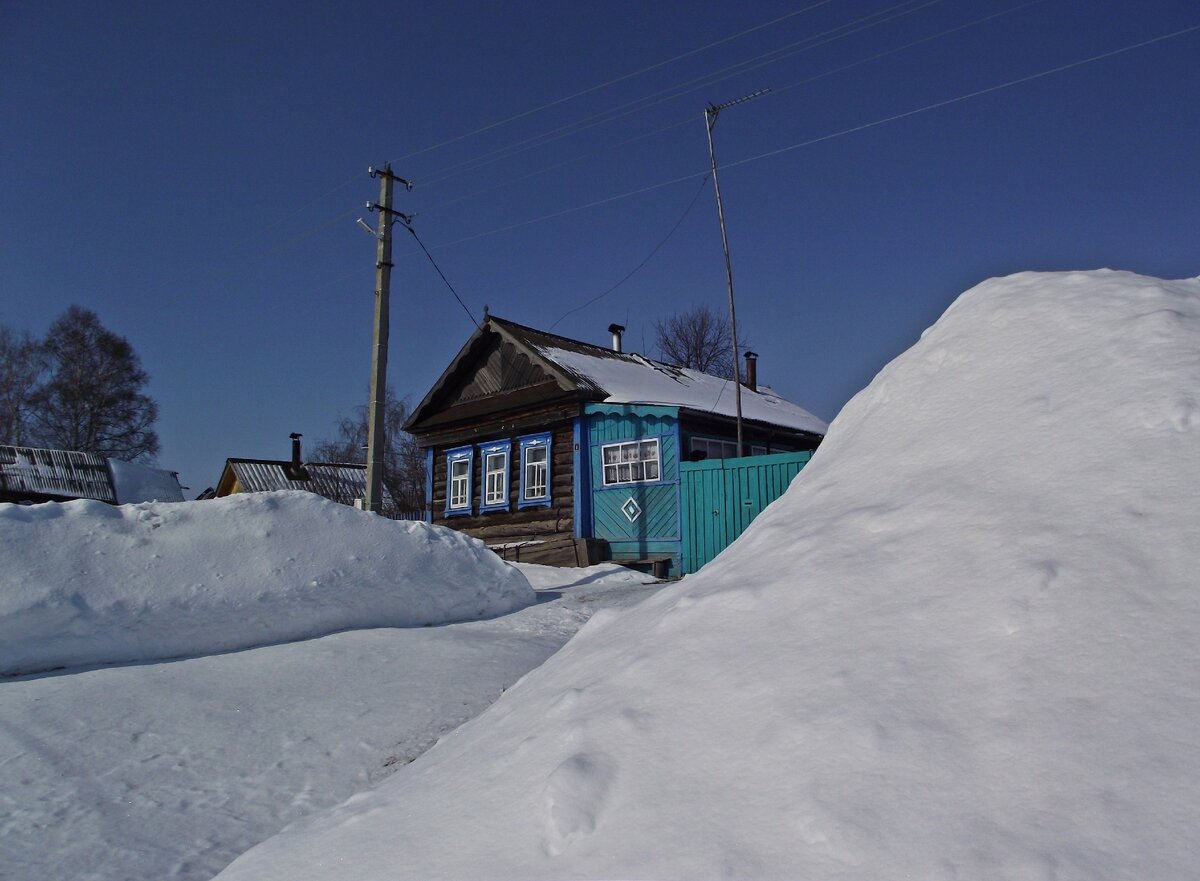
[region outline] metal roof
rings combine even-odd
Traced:
[[[635,353],[616,352],[609,348],[576,340],[488,315],[407,421],[405,429],[419,431],[438,409],[448,406],[447,396],[455,378],[477,368],[488,337],[497,335],[510,341],[553,376],[563,390],[597,403],[636,403],[666,405],[729,418],[735,417],[735,393],[731,379],[659,362]],[[763,385],[754,390],[742,387],[743,419],[823,437],[827,429],[826,423]]]
[[[68,499],[85,498],[116,504],[117,500],[111,477],[104,457],[92,453],[7,446],[0,446],[0,491],[17,494],[34,494]]]
[[[290,462],[278,460],[231,459],[227,461],[243,492],[260,492],[282,490],[298,490],[309,491],[341,504],[353,505],[355,500],[364,498],[366,489],[366,465],[331,463],[304,463],[303,468],[309,477],[306,481],[289,478]],[[384,486],[383,491],[384,508],[395,508],[390,495]]]

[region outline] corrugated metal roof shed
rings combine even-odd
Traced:
[[[45,496],[66,499],[86,498],[117,504],[116,495],[105,459],[97,454],[72,451],[50,450],[22,447],[0,446],[0,492],[16,495]]]
[[[308,475],[308,480],[293,480],[288,475],[290,462],[269,460],[229,459],[228,463],[233,471],[242,490],[246,492],[258,492],[282,490],[301,490],[313,492],[338,503],[349,505],[365,496],[366,484],[366,469],[364,465],[330,463],[304,463],[303,468]],[[383,502],[385,509],[394,509],[395,505],[385,486]]]

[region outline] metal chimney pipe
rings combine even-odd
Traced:
[[[618,353],[622,352],[622,335],[625,330],[624,326],[613,323],[609,325],[608,329],[612,336],[612,350]]]
[[[301,440],[302,434],[292,432],[289,436],[292,441],[292,446],[291,467],[294,472],[299,472],[301,468]]]
[[[757,391],[757,381],[756,370],[757,354],[751,351],[744,352],[746,367],[746,371],[745,386],[751,391]]]

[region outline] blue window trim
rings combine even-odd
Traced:
[[[445,454],[447,462],[446,482],[446,503],[444,515],[448,517],[459,516],[470,516],[472,512],[473,488],[473,469],[474,447],[467,446],[447,450]],[[451,499],[452,467],[453,462],[464,458],[468,461],[467,498],[467,506],[459,508],[450,508]]]
[[[434,449],[431,447],[426,449],[425,478],[425,505],[424,520],[428,523],[432,523],[433,511],[433,501],[434,485],[433,481],[434,467]]]
[[[585,417],[575,417],[573,427],[573,484],[574,498],[573,502],[574,532],[576,538],[592,537],[592,502],[590,486],[591,465],[589,457],[590,453],[590,445],[588,439],[588,428],[590,420]]]
[[[509,500],[511,473],[511,440],[500,440],[481,444],[477,447],[480,453],[481,475],[480,514],[491,513],[509,510]],[[485,504],[487,484],[487,456],[499,452],[503,452],[505,459],[503,501],[499,503],[490,505]]]
[[[538,507],[550,507],[552,503],[552,434],[547,432],[523,436],[518,438],[520,453],[519,461],[520,465],[520,490],[518,494],[518,509]],[[532,499],[526,499],[524,486],[527,449],[542,447],[547,448],[546,467],[546,488],[544,496]]]

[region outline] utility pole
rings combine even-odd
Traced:
[[[769,89],[763,89],[745,96],[719,105],[711,104],[704,111],[713,180],[720,225],[727,278],[731,331],[733,364],[732,369],[735,392],[737,457],[744,456],[741,386],[736,317],[731,266],[723,207],[712,135],[712,131],[720,111],[734,105],[742,103],[769,92]]]
[[[368,167],[370,178],[380,177],[380,193],[378,203],[367,203],[367,211],[380,211],[380,230],[376,233],[377,243],[376,280],[368,435],[368,462],[367,466],[365,506],[369,511],[380,513],[382,509],[382,476],[384,464],[386,379],[389,337],[389,310],[393,214],[408,221],[407,216],[394,211],[392,207],[393,185],[397,180],[409,190],[413,189],[411,183],[394,175],[388,163],[382,170]]]

